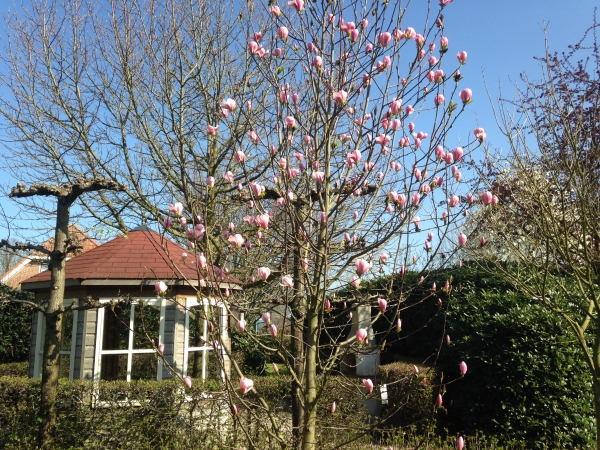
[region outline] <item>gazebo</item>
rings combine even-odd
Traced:
[[[95,380],[169,379],[174,375],[155,355],[155,347],[163,349],[164,359],[176,374],[201,379],[222,379],[231,367],[225,350],[230,347],[229,326],[227,311],[218,294],[226,289],[236,290],[241,288],[241,281],[223,273],[217,278],[210,272],[200,269],[193,258],[181,259],[187,250],[144,226],[130,231],[126,236],[116,238],[66,262],[65,306],[71,305],[84,306],[90,298],[111,306],[64,312],[60,354],[61,377],[72,379]],[[33,315],[29,369],[29,375],[37,379],[41,373],[44,332],[44,320],[41,312]],[[35,293],[35,302],[42,303],[49,297],[50,271],[44,271],[24,281],[21,289]],[[169,288],[166,297],[157,296],[154,285],[157,281],[164,281]],[[223,348],[210,341],[209,332],[218,328]],[[223,365],[219,365],[214,355],[215,348],[222,353]]]

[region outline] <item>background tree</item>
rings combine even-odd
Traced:
[[[470,237],[472,256],[476,258],[483,256],[492,263],[494,268],[534,302],[541,304],[564,319],[580,346],[593,383],[597,432],[600,425],[600,290],[600,137],[598,133],[600,122],[600,57],[596,36],[598,26],[595,22],[587,31],[583,39],[563,54],[552,53],[547,49],[545,57],[540,59],[543,70],[540,81],[533,81],[524,75],[517,100],[504,105],[516,106],[517,116],[502,107],[497,114],[510,145],[508,155],[502,160],[489,160],[489,170],[483,178],[485,192],[479,197],[484,206],[473,217],[473,232]],[[475,249],[486,245],[488,250],[482,251]],[[600,449],[600,433],[597,434]]]

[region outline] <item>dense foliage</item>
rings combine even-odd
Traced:
[[[31,319],[32,313],[31,308],[21,304],[8,302],[10,303],[0,304],[0,361],[5,362],[13,362],[24,361],[28,359],[30,343],[31,329]],[[8,294],[12,297],[19,300],[32,300],[34,296],[30,293],[17,291],[0,283],[0,293],[4,294]]]
[[[443,400],[444,409],[438,412],[440,429],[446,428],[453,433],[458,432],[472,434],[478,429],[488,435],[506,436],[527,443],[527,448],[590,448],[595,438],[593,400],[590,387],[591,381],[579,347],[567,325],[533,299],[521,295],[503,280],[470,267],[436,272],[421,292],[415,292],[406,303],[417,302],[429,294],[431,283],[443,286],[447,279],[452,279],[452,289],[450,293],[439,291],[417,308],[409,308],[403,311],[403,337],[391,352],[433,362],[439,351],[436,367],[443,377],[442,383],[457,380],[445,385]],[[460,375],[456,361],[463,360],[468,363],[468,372],[464,378],[456,380]],[[445,335],[450,336],[450,345],[445,342]]]

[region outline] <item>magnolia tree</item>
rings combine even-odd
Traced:
[[[594,24],[579,43],[562,55],[554,54],[547,50],[545,57],[540,59],[544,70],[539,81],[523,76],[517,99],[508,106],[516,106],[520,115],[516,116],[503,109],[499,111],[501,126],[511,147],[506,159],[489,158],[488,171],[482,174],[481,209],[472,215],[470,226],[473,238],[468,246],[471,256],[486,262],[486,267],[504,275],[520,290],[530,295],[532,301],[553,311],[573,333],[583,352],[582,364],[586,364],[593,381],[597,432],[600,425],[600,331],[599,322],[600,295],[598,288],[600,281],[600,146],[598,127],[600,98],[599,79],[600,60],[595,35],[599,25]],[[600,449],[600,431],[597,444]]]
[[[375,320],[387,321],[386,340],[401,327],[402,296],[390,294],[404,290],[402,275],[411,267],[422,272],[423,280],[442,245],[450,252],[467,242],[458,229],[465,209],[473,200],[463,176],[466,152],[485,140],[484,130],[478,127],[463,149],[447,134],[463,110],[471,103],[472,91],[461,85],[461,69],[468,56],[463,49],[450,50],[451,37],[445,36],[442,11],[451,1],[441,1],[437,15],[416,32],[413,24],[403,23],[404,11],[398,5],[385,2],[375,7],[365,2],[319,4],[298,0],[281,5],[260,6],[271,14],[267,21],[248,32],[244,62],[252,74],[239,89],[226,94],[217,105],[221,114],[206,118],[207,142],[230,139],[231,125],[241,116],[248,117],[249,129],[217,164],[197,174],[197,201],[171,204],[164,227],[185,232],[190,241],[190,252],[185,254],[186,264],[197,263],[200,286],[206,286],[205,275],[224,277],[235,267],[249,279],[246,287],[261,290],[284,308],[289,328],[277,329],[267,312],[273,305],[248,305],[243,294],[220,290],[214,292],[237,318],[240,331],[246,331],[246,321],[238,314],[251,308],[264,307],[263,321],[278,344],[264,349],[283,358],[293,378],[293,424],[296,447],[308,449],[317,447],[317,404],[343,357],[376,343],[368,328]],[[270,416],[268,433],[285,447],[287,441],[268,401],[253,390],[253,383],[233,360],[235,375],[227,380],[234,413],[240,408],[254,409],[257,400]],[[202,199],[230,189],[229,200],[244,206],[246,215],[232,219],[226,228],[205,219],[212,214]],[[374,306],[372,315],[354,336],[341,333],[340,318],[350,323],[353,312],[357,306]],[[229,255],[218,260],[207,240],[216,238],[229,247]],[[396,274],[383,289],[370,290],[369,281],[381,275]],[[333,294],[340,289],[352,289],[353,301],[339,302]],[[363,379],[365,396],[378,396],[373,379]],[[213,345],[220,345],[215,331]],[[467,372],[463,362],[459,373]]]

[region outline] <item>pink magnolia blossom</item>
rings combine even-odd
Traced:
[[[238,107],[234,99],[228,98],[222,102],[221,108],[226,109],[231,112],[236,111],[234,110]]]
[[[413,205],[418,205],[420,201],[420,196],[418,192],[416,192],[412,194],[412,196],[411,200]]]
[[[292,116],[287,116],[285,119],[286,125],[290,128],[295,128],[296,124],[296,121],[294,117]]]
[[[386,311],[387,306],[387,302],[386,300],[382,298],[378,298],[378,304],[379,308],[382,313]]]
[[[197,257],[198,266],[202,269],[206,269],[207,265],[207,260],[203,253],[200,253]]]
[[[499,198],[495,195],[492,196],[491,204],[492,206],[496,206],[498,204],[499,200]]]
[[[457,58],[461,65],[465,64],[467,59],[467,53],[466,51],[462,51],[456,54]]]
[[[392,37],[391,33],[387,32],[385,32],[378,35],[378,41],[383,47],[387,47],[389,44],[392,38]]]
[[[487,242],[484,236],[482,236],[480,240],[480,247],[483,247],[487,245]]]
[[[372,264],[363,259],[358,259],[355,261],[356,271],[359,277],[360,276],[361,276],[369,270],[371,269],[372,265]]]
[[[346,91],[342,90],[338,91],[333,93],[333,99],[336,103],[344,105],[347,102],[348,94]]]
[[[356,289],[358,289],[360,285],[361,281],[360,277],[359,277],[355,275],[355,276],[352,277],[351,281],[351,285]]]
[[[476,139],[477,139],[481,142],[484,142],[486,138],[486,134],[483,128],[476,128],[474,131],[474,135]]]
[[[415,375],[419,375],[420,371],[418,367],[415,365],[413,365],[413,370],[415,374]]]
[[[267,213],[268,214],[264,214],[256,216],[254,220],[256,226],[263,229],[268,229],[270,218],[269,214]]]
[[[279,7],[280,6],[274,5],[270,7],[270,11],[274,16],[279,17],[282,13]]]
[[[363,382],[368,394],[371,394],[373,390],[373,382],[369,379],[364,379]]]
[[[205,227],[201,224],[197,224],[195,227],[191,228],[186,228],[185,233],[188,238],[192,240],[195,240],[202,239],[205,233]]]
[[[436,401],[438,407],[441,407],[443,404],[443,399],[441,394],[438,394],[437,401],[437,403]]]
[[[175,214],[177,217],[180,216],[184,209],[183,204],[179,202],[177,202],[174,204],[169,205],[169,209],[171,213]]]
[[[286,287],[293,287],[293,279],[291,276],[287,275],[283,277],[282,278],[282,285]]]
[[[269,312],[264,312],[261,317],[262,319],[267,325],[271,323],[271,317]]]
[[[400,332],[402,328],[402,322],[400,318],[397,319],[396,328],[397,332]]]
[[[367,341],[368,339],[368,334],[367,330],[363,328],[359,328],[356,333],[356,339],[359,344],[361,344]]]
[[[464,104],[466,104],[472,101],[472,93],[471,89],[467,88],[465,88],[460,92],[459,96]]]
[[[253,380],[243,377],[240,380],[240,385],[241,393],[244,394],[248,393],[253,387],[253,384],[254,386]]]
[[[185,385],[188,389],[191,389],[192,385],[192,378],[189,376],[185,376],[183,379],[183,381]]]
[[[263,281],[266,281],[270,275],[271,273],[271,269],[267,267],[261,267],[257,269],[257,272],[260,277]]]
[[[451,208],[452,208],[458,205],[459,201],[460,201],[458,196],[454,195],[448,199],[448,203]]]
[[[336,401],[332,402],[330,409],[331,414],[334,414],[336,410],[336,402],[334,402]]]
[[[464,446],[464,438],[461,436],[459,436],[457,440],[457,450],[463,450]]]
[[[157,350],[160,355],[163,355],[165,347],[165,345],[161,343],[161,344],[158,345]]]
[[[275,373],[279,374],[279,369],[276,363],[274,361],[272,364],[273,369]]]
[[[464,376],[467,372],[467,364],[463,361],[459,364],[461,375]]]
[[[269,331],[272,336],[275,337],[277,336],[277,328],[275,324],[271,324],[269,328]]]
[[[369,44],[366,44],[365,48],[365,52],[366,54],[370,54],[373,50],[373,45],[371,43],[367,43]]]
[[[414,216],[412,219],[412,221],[415,227],[416,231],[420,231],[420,220],[421,220],[419,216]],[[414,260],[416,259],[416,255],[413,259]]]
[[[458,237],[458,243],[460,247],[464,247],[462,246],[466,245],[467,240],[467,236],[463,233],[460,233]]]
[[[247,133],[247,135],[253,144],[258,144],[260,141],[260,139],[258,135],[255,131],[252,130]]]
[[[293,0],[288,2],[288,5],[293,8],[298,12],[304,10],[304,0]]]
[[[211,135],[215,135],[218,133],[219,127],[218,125],[216,126],[207,125],[207,133]]]
[[[410,141],[408,137],[406,136],[405,136],[400,139],[399,144],[402,147],[406,147],[410,146]]]
[[[240,332],[244,332],[245,330],[246,325],[246,321],[243,319],[239,319],[237,323],[237,327]]]
[[[162,223],[165,229],[169,229],[171,228],[173,224],[173,220],[169,217],[167,217]]]
[[[288,37],[289,33],[289,31],[285,26],[281,26],[277,31],[277,35],[280,39],[284,40]]]
[[[482,193],[480,198],[482,203],[485,205],[489,205],[492,201],[493,196],[491,192],[487,191],[483,193]]]
[[[208,176],[206,180],[206,183],[208,187],[214,187],[215,183],[215,178],[212,176]]]
[[[430,67],[434,66],[438,63],[438,59],[435,56],[431,55],[428,60],[429,65]]]
[[[162,281],[160,281],[155,283],[155,289],[158,294],[162,296],[163,295],[166,293],[167,289],[168,289],[166,284]]]
[[[448,38],[444,36],[443,35],[440,39],[440,45],[442,49],[442,50],[446,50],[448,46],[449,42]]]
[[[312,65],[317,69],[321,68],[323,65],[322,57],[317,55],[317,56],[314,57],[312,61]]]
[[[462,147],[457,147],[452,151],[454,161],[459,161],[462,157],[464,153],[464,151]]]
[[[379,257],[380,263],[382,264],[386,264],[390,256],[385,253],[381,253]]]
[[[404,33],[405,39],[409,40],[410,39],[414,39],[417,34],[415,30],[411,27],[408,27],[405,31]]]
[[[442,94],[438,94],[438,95],[434,97],[434,104],[437,106],[439,106],[445,102],[445,98]]]
[[[243,236],[239,234],[235,234],[228,237],[228,240],[234,247],[239,248],[244,244],[245,240]]]

